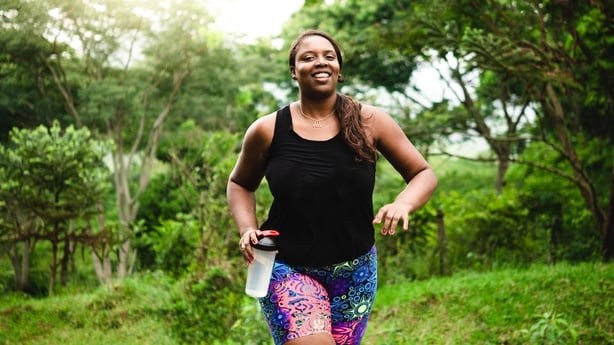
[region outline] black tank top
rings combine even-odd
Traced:
[[[356,154],[344,141],[341,133],[326,141],[315,141],[302,138],[293,130],[290,108],[287,106],[277,112],[274,133],[268,157],[265,176],[274,199],[269,212],[268,219],[262,224],[261,229],[277,229],[281,235],[276,239],[279,249],[278,257],[289,263],[308,266],[323,266],[351,260],[367,252],[374,245],[373,209],[372,196],[375,177],[375,163],[355,160]]]

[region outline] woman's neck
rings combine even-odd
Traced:
[[[332,96],[324,99],[312,99],[305,97],[301,97],[298,103],[298,107],[303,115],[309,118],[315,118],[320,119],[329,117],[331,113],[334,113],[336,104],[336,94]]]

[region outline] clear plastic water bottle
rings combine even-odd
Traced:
[[[263,297],[267,294],[273,266],[277,252],[277,248],[274,240],[270,237],[265,236],[260,239],[258,243],[251,245],[254,249],[254,260],[248,267],[247,277],[245,289],[246,294],[255,298]]]

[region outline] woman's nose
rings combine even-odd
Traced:
[[[325,58],[327,57],[322,56],[317,59],[316,64],[318,66],[326,66],[328,63],[327,59]]]

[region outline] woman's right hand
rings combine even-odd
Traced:
[[[257,244],[260,239],[264,237],[274,237],[280,234],[275,230],[265,230],[251,229],[246,231],[242,234],[239,242],[240,250],[245,260],[248,265],[252,263],[254,259],[254,249],[251,244]]]

